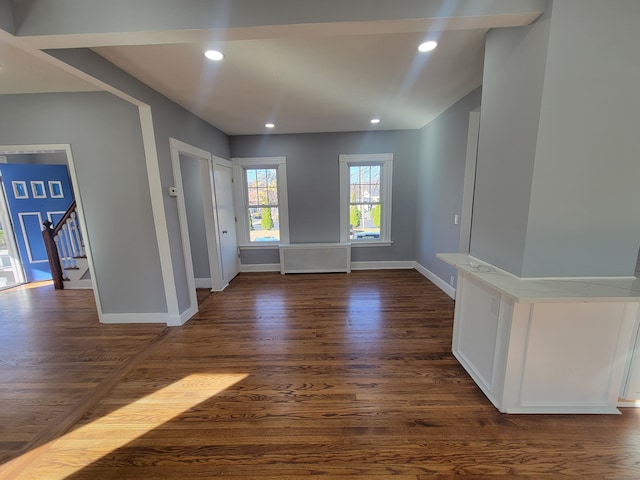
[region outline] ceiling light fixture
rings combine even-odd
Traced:
[[[267,123],[266,122],[265,127],[270,129],[275,127],[275,124],[271,123]]]
[[[428,41],[419,45],[418,50],[421,52],[428,52],[434,50],[437,46],[438,45],[436,41]]]
[[[371,124],[378,124],[382,121],[378,118],[374,118],[370,120]]]
[[[207,58],[213,61],[221,61],[224,57],[223,53],[219,51],[215,50],[206,50],[204,54],[206,58]]]

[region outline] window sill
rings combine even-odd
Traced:
[[[275,249],[279,249],[280,245],[284,244],[280,242],[266,243],[267,242],[259,244],[241,244],[237,246],[241,250],[256,250]],[[393,245],[394,241],[347,241],[351,246],[359,248],[362,247],[387,247]],[[308,244],[298,244],[301,245],[314,245],[312,244]]]
[[[239,244],[238,247],[241,250],[251,250],[274,249],[279,249],[280,242],[264,242],[260,244]]]
[[[352,241],[350,242],[352,247],[385,247],[390,246],[395,242],[391,241]]]

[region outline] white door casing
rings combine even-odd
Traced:
[[[224,265],[223,244],[226,252],[232,250],[237,262],[237,244],[235,234],[235,225],[225,229],[220,228],[218,207],[215,194],[215,179],[214,164],[222,169],[226,168],[231,172],[231,162],[222,158],[214,157],[208,152],[172,138],[170,139],[172,164],[175,184],[177,188],[177,202],[185,265],[190,302],[189,308],[180,314],[183,324],[198,311],[192,255],[189,236],[187,215],[184,194],[182,190],[183,183],[180,162],[180,154],[195,158],[201,162],[203,202],[208,257],[212,291],[221,291],[228,285],[228,281],[235,276],[231,262],[227,267],[229,274],[224,273]],[[226,189],[233,190],[229,173],[228,186],[221,182],[218,188],[222,192]],[[233,215],[233,202],[231,197],[230,201],[231,221],[235,221]],[[228,208],[224,203],[223,210]],[[226,230],[228,234],[221,234]],[[223,211],[221,216],[226,217]],[[224,169],[221,173],[224,177]]]
[[[233,199],[232,172],[231,162],[226,161],[220,162],[221,159],[214,158],[213,172],[216,210],[218,224],[220,253],[222,268],[222,278],[225,286],[238,274],[240,270],[236,232],[235,217]]]

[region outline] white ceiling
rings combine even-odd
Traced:
[[[410,129],[421,128],[465,95],[481,85],[485,34],[489,28],[529,24],[538,14],[455,17],[436,25],[432,19],[320,23],[228,29],[195,29],[89,33],[61,35],[31,35],[13,36],[0,30],[0,93],[61,92],[95,90],[99,88],[46,60],[45,49],[88,47],[128,73],[229,135],[264,134],[266,121],[277,125],[270,133],[291,133]],[[439,47],[432,52],[419,54],[416,47],[427,38],[439,40]],[[212,47],[224,52],[225,60],[213,64],[202,53]],[[372,117],[380,117],[381,123],[374,127],[369,122]]]
[[[377,129],[415,129],[423,126],[461,97],[481,84],[485,30],[442,32],[436,51],[421,54],[416,50],[425,35],[419,33],[266,39],[229,41],[216,45],[225,55],[223,62],[211,62],[202,55],[209,43],[101,47],[93,50],[156,90],[231,135],[263,133],[266,121],[276,123],[275,133],[292,133],[367,130],[372,117],[383,119]]]

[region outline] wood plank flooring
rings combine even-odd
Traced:
[[[17,288],[0,294],[0,456],[0,478],[49,479],[157,479],[223,478],[246,479],[431,479],[640,479],[640,409],[623,409],[622,415],[503,415],[496,411],[450,353],[454,302],[418,273],[404,270],[314,275],[240,274],[223,293],[199,292],[201,312],[185,326],[166,329],[160,325],[98,325],[91,292]]]

